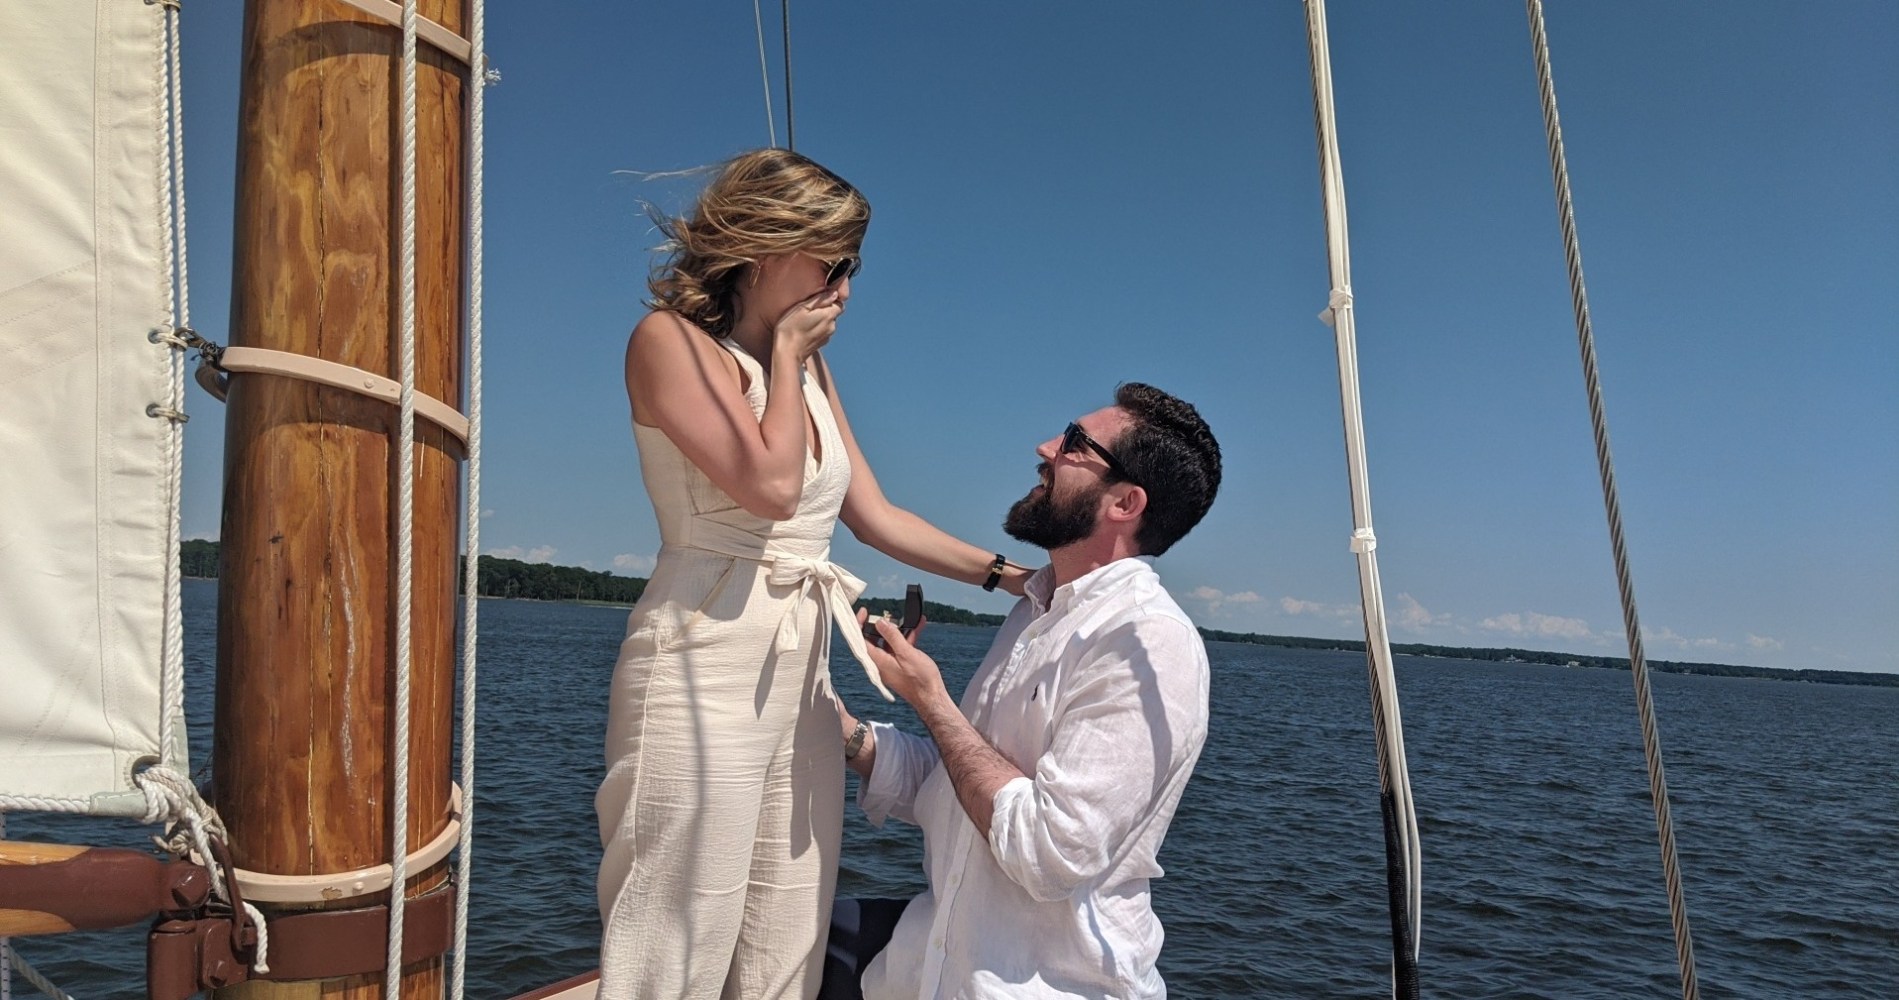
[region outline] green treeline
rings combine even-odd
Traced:
[[[217,578],[219,574],[219,546],[217,542],[198,539],[184,541],[181,545],[181,575],[188,577]]]
[[[556,566],[483,555],[478,559],[477,596],[533,600],[592,601],[627,604],[637,601],[647,583],[645,578],[627,577],[576,567]],[[219,547],[217,541],[189,540],[181,545],[182,571],[185,576],[217,578],[219,566]]]
[[[1003,623],[1005,616],[977,613],[927,600],[923,603],[924,617],[931,623],[983,626],[997,626]],[[904,601],[900,598],[865,598],[858,601],[856,606],[868,609],[872,616],[886,613],[895,618],[902,618]]]
[[[1899,687],[1899,674],[1806,669],[1789,669],[1650,659],[1646,661],[1650,669],[1660,672],[1874,686]],[[1509,648],[1474,648],[1408,643],[1392,643],[1393,653],[1432,657],[1484,661],[1515,662],[1630,670],[1628,658]],[[1201,628],[1201,634],[1206,640],[1299,648],[1365,652],[1363,640],[1321,639],[1241,633]]]
[[[641,596],[648,580],[581,568],[527,562],[484,555],[478,558],[478,596],[551,601],[590,601],[631,604]],[[1649,659],[1649,668],[1662,672],[1875,686],[1899,687],[1899,674],[1805,669],[1788,669]],[[1510,648],[1475,648],[1420,644],[1393,643],[1393,653],[1466,660],[1516,662],[1629,670],[1627,658]],[[1364,641],[1269,635],[1200,628],[1206,640],[1294,648],[1364,652]],[[215,578],[218,574],[218,542],[191,539],[182,544],[182,569],[185,576]],[[931,622],[995,627],[1005,620],[1001,615],[977,613],[927,600],[924,613]],[[902,598],[868,598],[857,603],[874,614],[902,615]]]
[[[556,566],[483,555],[479,557],[477,571],[477,592],[479,596],[537,600],[574,600],[630,604],[638,600],[648,581],[644,578],[627,577],[576,567]]]

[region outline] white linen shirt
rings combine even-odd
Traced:
[[[1127,557],[1053,590],[1049,568],[1033,575],[965,692],[959,707],[977,730],[1024,774],[998,790],[987,840],[962,808],[933,742],[877,724],[873,774],[860,786],[859,804],[875,825],[892,816],[923,828],[929,889],[907,906],[888,946],[862,973],[865,1000],[1028,998],[1164,998],[1167,990],[1155,967],[1164,933],[1150,906],[1149,881],[1162,875],[1156,856],[1207,734],[1209,667],[1205,647],[1195,628],[1144,561]]]

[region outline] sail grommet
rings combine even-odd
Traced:
[[[161,417],[182,425],[190,419],[189,414],[179,409],[155,403],[149,403],[145,409],[147,417],[159,418]]]

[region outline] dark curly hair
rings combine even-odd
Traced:
[[[1160,556],[1202,520],[1212,504],[1222,479],[1221,450],[1210,429],[1192,405],[1150,385],[1131,381],[1117,386],[1114,403],[1134,419],[1111,448],[1130,475],[1147,493],[1148,503],[1135,539],[1142,555]]]

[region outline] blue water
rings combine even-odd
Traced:
[[[1680,993],[1630,679],[1626,672],[1400,657],[1399,680],[1424,850],[1423,986],[1426,997],[1677,997]],[[1899,690],[1661,674],[1653,677],[1703,997],[1899,997]],[[1388,996],[1382,841],[1364,664],[1360,655],[1214,643],[1211,736],[1160,859],[1168,871],[1153,892],[1168,934],[1161,967],[1174,997]],[[597,929],[592,882],[597,849],[591,794],[600,774],[605,688],[626,616],[624,609],[493,600],[482,602],[480,765],[469,995],[504,998],[592,966]],[[142,988],[142,933],[127,931],[17,941],[24,955],[82,998],[138,996]],[[847,817],[841,892],[893,896],[920,888],[920,840],[909,827],[872,830],[855,809]],[[207,760],[215,585],[191,580],[185,590],[196,759]],[[139,832],[130,824],[17,815],[10,835],[134,845]],[[932,625],[923,641],[960,689],[994,630]],[[851,662],[836,663],[838,689],[856,710],[915,727],[907,708],[883,705]]]

